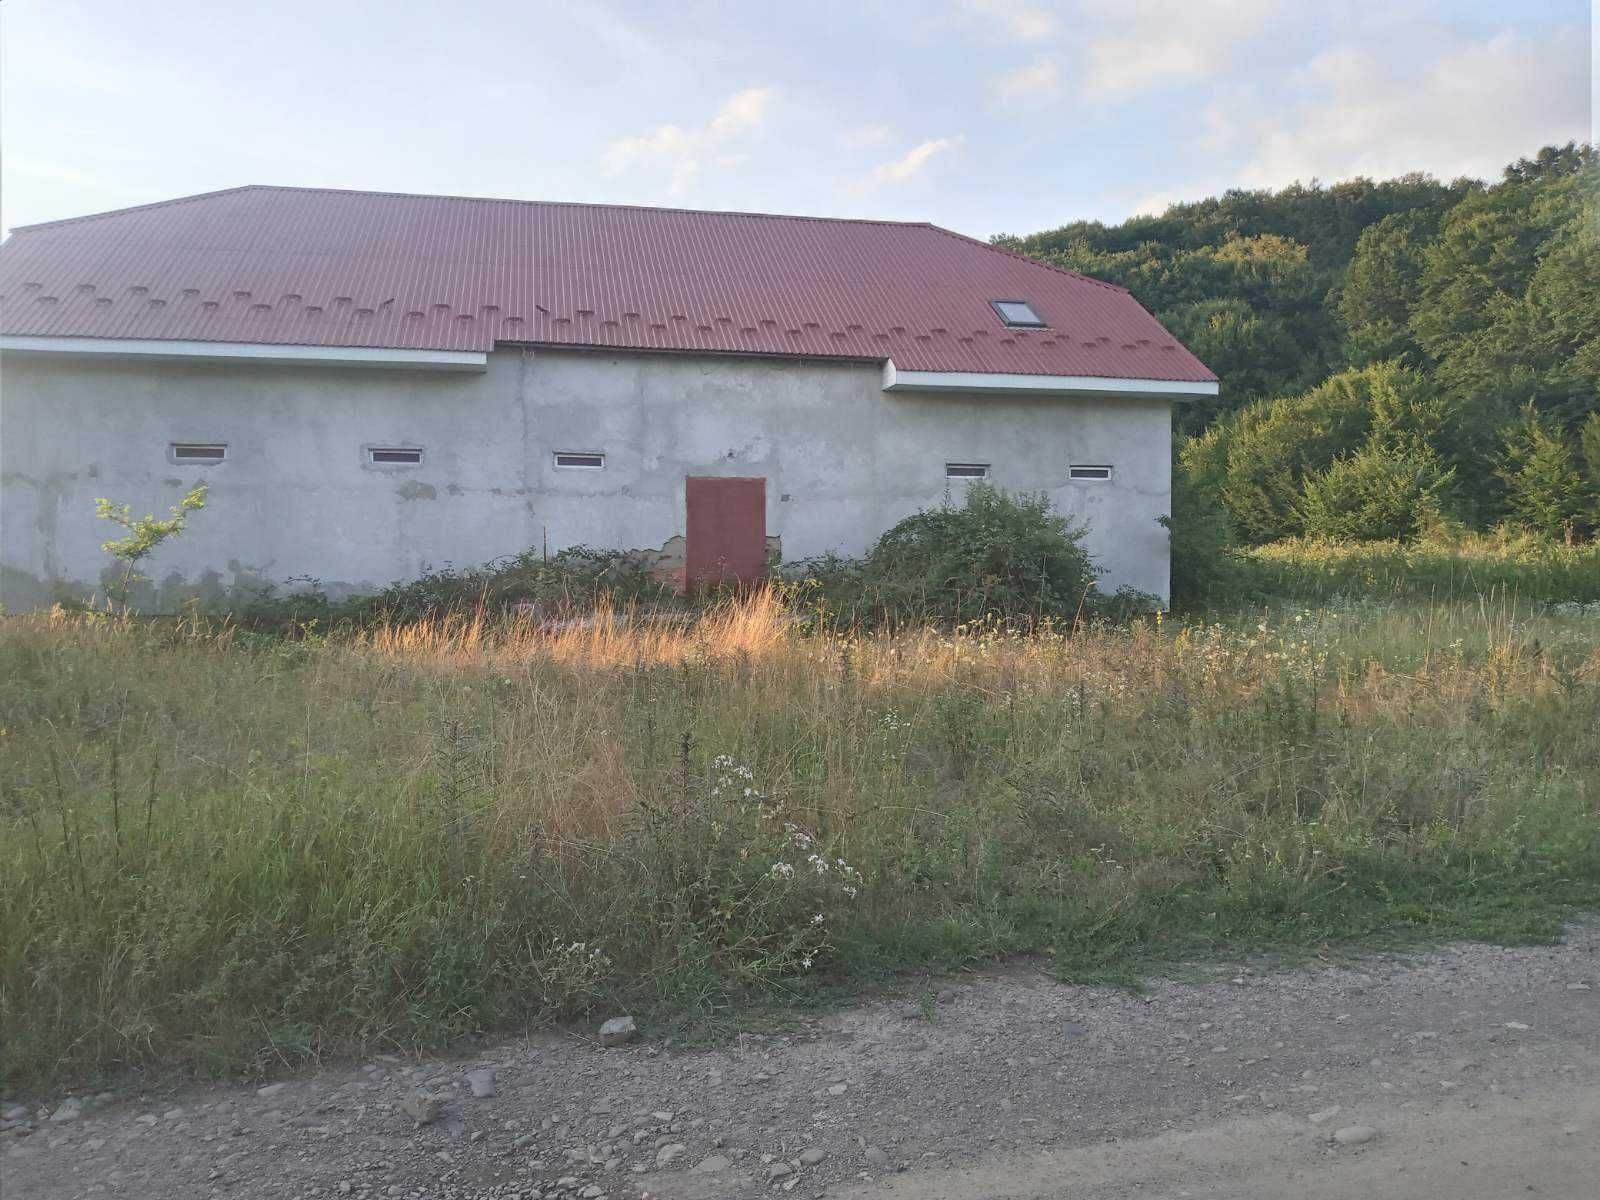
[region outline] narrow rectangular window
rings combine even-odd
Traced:
[[[1069,469],[1070,478],[1074,480],[1089,481],[1105,481],[1111,479],[1112,469],[1110,465],[1071,465]]]
[[[227,448],[225,444],[209,443],[172,443],[169,447],[171,459],[176,462],[203,464],[215,464],[225,460]]]
[[[374,464],[419,465],[422,461],[422,450],[418,448],[384,447],[368,447],[369,461]]]
[[[555,466],[561,468],[590,469],[602,469],[605,464],[605,457],[604,453],[572,452],[557,452],[554,456]]]
[[[946,463],[946,477],[953,479],[985,479],[989,477],[990,471],[990,464],[968,463]]]

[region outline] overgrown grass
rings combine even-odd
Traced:
[[[1600,605],[1600,542],[1569,546],[1528,536],[1470,535],[1450,541],[1335,543],[1296,539],[1243,550],[1242,590],[1261,596],[1282,597],[1319,603],[1338,598],[1416,599],[1438,602],[1473,599],[1494,592],[1532,604]]]
[[[556,628],[467,617],[288,641],[194,619],[137,621],[61,613],[6,618],[0,634],[0,998],[6,1077],[23,1086],[130,1066],[256,1072],[326,1053],[422,1045],[620,1006],[657,1021],[708,1022],[753,999],[792,1001],[910,967],[944,968],[1012,951],[1047,951],[1064,977],[1124,980],[1138,963],[1232,946],[1316,945],[1368,933],[1548,937],[1573,907],[1600,906],[1600,623],[1498,601],[1326,608],[1221,624],[1139,623],[1019,636],[988,626],[865,637],[800,634],[772,593],[680,618],[610,613]]]

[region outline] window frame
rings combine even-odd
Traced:
[[[945,466],[945,479],[950,480],[988,480],[992,478],[993,468],[992,463],[964,462],[956,462],[946,461]]]
[[[552,451],[553,468],[559,470],[571,470],[592,471],[605,469],[607,456],[605,452],[585,451]],[[562,459],[582,459],[595,461],[573,462],[563,462]]]
[[[1079,483],[1103,483],[1112,481],[1115,467],[1111,464],[1094,463],[1096,464],[1069,464],[1069,481]],[[1082,474],[1078,472],[1097,472],[1092,474]]]
[[[168,443],[167,450],[168,461],[178,465],[216,466],[227,461],[229,446],[227,442],[213,441],[173,441]],[[216,455],[202,454],[181,454],[182,450],[216,450]]]
[[[1030,329],[1046,329],[1050,327],[1048,322],[1041,316],[1030,300],[1000,298],[990,300],[989,304],[1004,326],[1009,328]],[[1030,321],[1014,320],[1002,309],[1001,305],[1020,305],[1033,315],[1034,320]]]
[[[364,447],[365,465],[372,467],[391,468],[419,467],[424,464],[426,453],[424,448],[419,446],[389,445],[370,444]],[[403,458],[380,459],[378,455],[415,455],[415,459]]]

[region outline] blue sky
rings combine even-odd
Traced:
[[[753,3],[490,0],[227,0],[6,0],[0,15],[0,224],[9,227],[251,182],[928,220],[976,235],[1039,230],[1085,216],[1113,220],[1225,189],[1425,170],[1442,177],[1495,174],[1504,162],[1548,142],[1592,136],[1591,0],[1075,0]]]

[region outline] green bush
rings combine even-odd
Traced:
[[[1440,521],[1440,495],[1449,484],[1453,472],[1441,468],[1436,456],[1426,451],[1390,453],[1371,445],[1337,460],[1323,472],[1308,479],[1300,507],[1305,535],[1316,539],[1362,541],[1393,539],[1407,540]]]
[[[1214,486],[1210,486],[1191,469],[1188,456],[1181,456],[1173,465],[1171,515],[1160,520],[1169,532],[1172,607],[1178,610],[1193,610],[1223,604],[1236,597],[1241,578],[1239,559],[1234,555],[1235,539],[1229,514]],[[1188,444],[1195,445],[1202,439],[1196,439]]]
[[[1523,526],[1545,537],[1571,541],[1587,533],[1594,502],[1580,466],[1578,453],[1559,427],[1530,404],[1525,409],[1521,423],[1507,432],[1505,440],[1505,464],[1500,474],[1507,487],[1512,513]]]
[[[820,604],[843,623],[875,625],[934,622],[947,624],[989,619],[1026,624],[1046,618],[1068,619],[1083,611],[1101,611],[1112,601],[1094,599],[1097,570],[1081,543],[1085,531],[1054,511],[1044,494],[1011,494],[986,484],[973,484],[959,506],[949,503],[911,515],[886,532],[860,561],[831,556],[798,564],[817,588]],[[1128,594],[1118,599],[1135,606],[1142,598]]]
[[[1238,413],[1224,442],[1226,465],[1221,491],[1236,529],[1245,540],[1260,543],[1303,533],[1300,503],[1304,478],[1327,468],[1341,455],[1353,452],[1366,440],[1371,420],[1372,369],[1345,371],[1304,395],[1257,404]]]
[[[462,571],[449,566],[427,573],[414,580],[395,583],[377,593],[337,602],[330,599],[317,580],[296,580],[303,586],[281,595],[272,587],[262,588],[251,599],[236,606],[232,614],[247,627],[259,629],[302,628],[309,624],[358,626],[437,619],[450,614],[470,614],[481,610],[497,614],[515,605],[528,604],[547,614],[591,609],[600,603],[667,602],[675,596],[671,585],[654,577],[637,557],[621,551],[603,551],[580,545],[547,556],[535,549]]]

